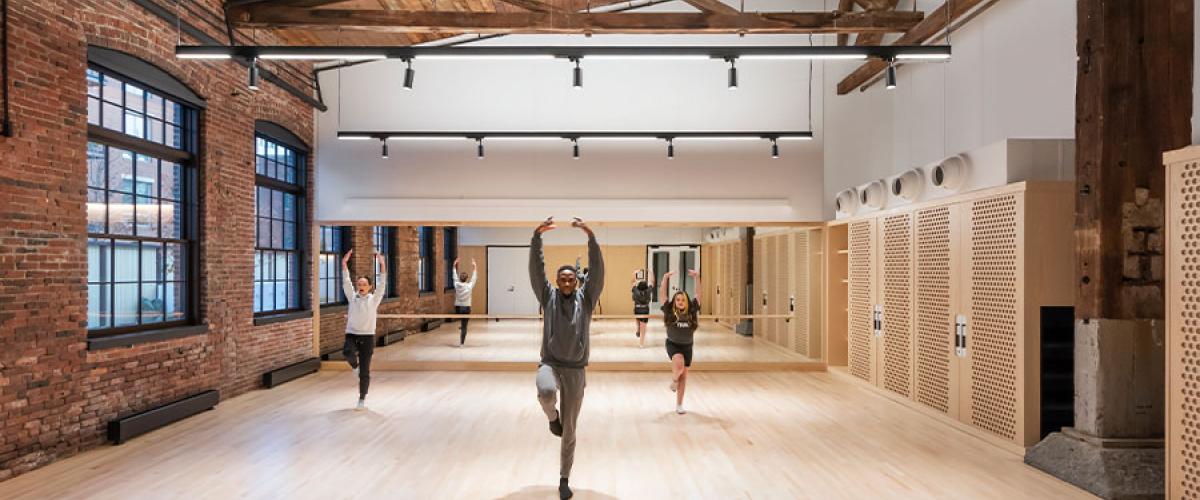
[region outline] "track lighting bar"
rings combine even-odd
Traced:
[[[862,60],[870,58],[901,60],[948,60],[952,52],[949,45],[907,46],[886,45],[876,46],[606,46],[494,47],[472,46],[205,46],[179,45],[175,48],[177,57],[183,59],[224,59],[236,57],[250,59],[355,60],[384,59],[447,59],[451,58],[482,59],[496,58],[500,59],[555,58],[574,60],[583,58],[630,59],[774,59],[813,59]]]
[[[592,139],[623,140],[742,140],[812,140],[812,131],[737,131],[731,132],[709,131],[651,131],[629,132],[585,131],[566,131],[562,132],[540,131],[468,132],[426,131],[348,131],[338,132],[337,137],[342,140],[462,140],[481,141],[485,139],[492,140],[548,140],[559,139],[575,141]]]

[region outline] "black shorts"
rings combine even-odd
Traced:
[[[634,314],[638,315],[642,315],[649,314],[649,305],[643,306],[639,305],[635,305]],[[648,318],[638,318],[637,321],[643,323],[648,323]]]
[[[678,344],[668,339],[665,343],[668,356],[669,359],[673,358],[675,354],[683,354],[685,367],[690,367],[693,355],[693,344]]]

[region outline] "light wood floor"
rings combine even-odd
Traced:
[[[259,391],[221,403],[216,409],[116,447],[105,446],[0,484],[0,499],[270,498],[539,499],[555,497],[559,441],[551,435],[535,399],[533,373],[393,372],[374,376],[369,411],[349,410],[356,397],[356,382],[347,372],[322,372],[271,390]],[[573,480],[578,499],[757,498],[841,498],[1054,499],[1089,498],[1084,492],[1022,464],[1019,457],[947,427],[830,373],[696,373],[688,393],[689,415],[675,415],[665,373],[589,373]]]
[[[526,320],[507,320],[495,321],[471,320],[466,345],[459,349],[459,323],[446,323],[434,331],[411,335],[402,342],[376,350],[373,367],[384,370],[402,365],[416,366],[431,362],[480,363],[519,363],[522,369],[539,360],[541,322]],[[782,364],[820,368],[819,362],[763,340],[739,335],[721,326],[706,322],[696,333],[693,361],[699,371],[707,367],[725,367],[754,364]],[[665,330],[660,323],[650,322],[645,348],[639,348],[632,321],[608,320],[594,322],[591,326],[591,343],[590,364],[600,371],[606,364],[627,367],[644,367],[651,363],[663,369],[670,369],[664,346]]]

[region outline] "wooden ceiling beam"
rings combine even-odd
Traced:
[[[838,11],[843,12],[848,12],[852,11],[855,0],[839,0]],[[837,46],[846,46],[849,41],[849,34],[843,34],[837,34]]]
[[[863,8],[868,11],[889,11],[895,9],[899,0],[860,0],[860,4],[867,3]],[[882,41],[883,37],[883,33],[864,33],[855,37],[855,45],[862,46],[872,46],[879,45]]]
[[[895,41],[894,45],[919,45],[945,29],[958,19],[970,13],[973,9],[988,0],[949,0]],[[838,95],[844,95],[868,82],[876,75],[887,68],[887,62],[879,60],[871,60],[858,68],[839,83],[837,89]],[[995,2],[988,2],[984,8],[993,4]],[[889,12],[896,15],[900,12]]]
[[[871,33],[905,32],[918,24],[924,16],[921,12],[796,12],[742,13],[734,15],[703,13],[519,13],[310,9],[269,6],[249,6],[230,9],[229,18],[237,28],[355,29],[394,32],[542,33],[595,34],[606,33]]]
[[[709,13],[733,15],[741,13],[737,9],[725,4],[719,0],[683,0],[688,4],[704,12]]]
[[[548,13],[550,12],[565,13],[567,11],[558,7],[539,0],[497,0],[499,1],[525,9],[532,12]]]

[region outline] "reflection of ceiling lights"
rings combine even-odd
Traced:
[[[579,59],[711,59],[722,61],[733,59],[799,59],[864,60],[869,58],[926,61],[949,60],[952,48],[946,45],[822,46],[545,46],[506,47],[464,46],[261,46],[180,46],[176,47],[176,57],[186,59],[226,59],[236,57],[248,59],[352,60],[389,59],[564,59],[574,62]]]
[[[674,142],[678,140],[699,141],[726,141],[730,140],[751,141],[769,141],[771,145],[771,158],[780,157],[778,141],[793,140],[812,140],[812,133],[807,131],[743,132],[700,132],[696,131],[636,132],[550,132],[543,131],[474,132],[338,132],[338,138],[342,140],[379,140],[382,144],[382,159],[388,159],[387,140],[426,141],[467,140],[476,142],[478,159],[484,157],[483,140],[549,141],[560,140],[569,140],[572,145],[572,155],[574,159],[579,159],[579,142],[592,140],[647,141],[663,140],[667,142],[668,150],[668,159],[674,159]]]

